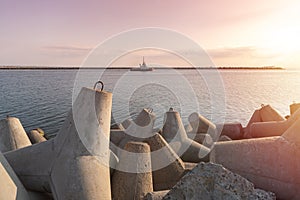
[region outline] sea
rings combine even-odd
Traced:
[[[300,71],[294,70],[244,70],[229,69],[225,70],[209,69],[157,69],[149,72],[133,71],[126,69],[58,69],[44,70],[0,70],[0,120],[10,116],[19,118],[26,131],[38,128],[43,129],[48,138],[54,137],[58,132],[82,87],[88,87],[93,88],[98,80],[103,81],[105,90],[113,93],[112,106],[112,125],[119,123],[129,118],[134,119],[143,108],[151,109],[156,117],[155,128],[162,128],[165,114],[171,107],[180,113],[184,125],[188,124],[188,116],[195,111],[215,123],[225,123],[238,122],[245,126],[255,110],[268,103],[283,116],[290,115],[289,105],[295,102],[300,102]],[[95,87],[101,91],[101,83]]]

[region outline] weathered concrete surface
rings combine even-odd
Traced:
[[[203,116],[195,112],[188,117],[188,119],[193,133],[208,133],[209,131],[209,129],[215,130],[216,128],[216,126],[210,121]]]
[[[153,180],[153,186],[155,191],[164,190],[172,188],[180,179],[183,175],[185,171],[184,163],[167,143],[162,136],[157,133],[155,135],[145,140],[145,142],[149,144],[151,151],[151,161]]]
[[[53,200],[53,198],[51,194],[49,193],[43,193],[31,191],[28,191],[29,199],[32,200]]]
[[[56,157],[57,153],[54,148],[53,138],[47,141],[17,150],[5,153],[4,155],[19,178],[23,184],[26,188],[34,191],[47,192],[51,192],[49,182],[51,170],[51,166],[53,165],[53,162]]]
[[[156,117],[155,116],[152,112],[152,111],[147,109],[143,109],[133,121],[132,120],[128,127],[125,131],[128,135],[138,138],[147,138],[152,136],[153,134],[153,128]]]
[[[211,154],[211,161],[221,164],[234,172],[238,173],[252,182],[259,188],[274,192],[279,199],[294,200],[299,199],[300,193],[299,189],[300,187],[300,163],[299,159],[300,155],[300,137],[299,133],[300,127],[300,118],[281,136],[269,137],[263,138],[217,143],[214,148]]]
[[[9,164],[4,157],[0,151],[0,199],[3,200],[31,200],[31,197],[30,199],[26,190],[12,169]]]
[[[290,115],[293,115],[300,107],[300,103],[294,103],[290,105]]]
[[[218,142],[225,141],[231,141],[232,139],[225,135],[224,135],[220,136],[220,137]]]
[[[262,105],[262,106],[259,111],[261,120],[262,122],[275,121],[281,121],[285,120],[285,118],[279,114],[279,112],[271,106],[269,105]]]
[[[148,193],[144,198],[144,200],[162,200],[162,198],[170,191],[168,190],[163,190],[161,191],[157,191]]]
[[[125,130],[117,129],[111,129],[110,132],[110,148],[114,154],[118,155],[119,153],[119,151],[117,151],[121,148],[122,150],[126,144],[131,141],[137,141],[141,142],[144,141],[144,138],[140,138],[134,137],[126,133],[125,134]]]
[[[250,129],[253,127],[251,127],[254,123],[256,124],[260,122],[276,122],[285,121],[285,118],[278,113],[278,111],[277,111],[269,105],[261,105],[263,106],[259,109],[255,110],[255,111],[252,116],[247,125],[244,129],[244,138],[251,138],[253,137]]]
[[[145,195],[149,192],[153,192],[153,186],[151,169],[151,165],[150,148],[148,144],[139,142],[130,142],[125,145],[125,149],[120,157],[120,161],[113,175],[112,182],[112,198],[115,200],[128,200],[137,199],[135,200],[143,199]],[[129,173],[134,170],[136,170],[136,173]]]
[[[298,110],[286,120],[280,121],[258,122],[251,124],[250,127],[248,134],[248,138],[266,137],[273,136],[280,136],[300,118],[300,110]]]
[[[5,156],[12,167],[22,181],[26,188],[37,191],[46,192],[51,191],[55,199],[111,199],[110,184],[109,159],[110,159],[109,142],[111,111],[112,97],[111,93],[86,88],[82,88],[66,120],[58,134],[54,139],[15,151],[6,153]]]
[[[113,172],[119,162],[119,158],[118,157],[114,152],[110,150],[109,164],[110,168],[110,174],[111,176]]]
[[[141,142],[145,139],[150,137],[154,135],[155,132],[154,132],[153,128],[155,120],[155,116],[152,112],[152,111],[147,109],[143,109],[134,120],[126,120],[121,124],[125,124],[123,129],[123,125],[121,125],[121,129],[117,129],[113,130],[110,131],[111,137],[110,139],[112,143],[110,147],[117,155],[118,153],[117,149],[119,148],[123,149],[126,144],[130,141],[136,141]]]
[[[117,129],[111,129],[110,132],[110,140],[114,145],[118,146],[121,141],[126,137],[127,137],[127,134],[123,131],[125,130]]]
[[[256,122],[262,122],[262,120],[260,114],[260,110],[258,109],[256,110],[255,110],[250,119],[247,125],[244,130],[244,137],[245,139],[249,131],[251,125]]]
[[[128,128],[132,122],[132,120],[131,119],[127,119],[125,120],[120,124],[120,128],[124,130]]]
[[[12,117],[7,117],[6,119],[0,120],[0,151],[3,153],[21,148],[32,145],[21,123],[18,118]]]
[[[189,132],[190,133],[187,133],[188,138],[208,148],[211,148],[213,145],[215,141],[213,139],[209,134],[197,134]]]
[[[292,144],[292,146],[296,148],[300,146],[300,133],[299,135],[300,129],[300,118],[298,118],[289,129],[285,132],[284,133],[282,136],[284,138],[288,141],[289,141],[290,144]],[[294,114],[299,113],[300,113],[300,110],[299,110]],[[300,175],[299,176],[300,178]]]
[[[230,123],[218,124],[216,125],[217,129],[221,129],[221,135],[219,136],[227,136],[233,140],[236,140],[243,139],[244,134],[242,125],[241,124],[241,123],[236,122],[234,123]]]
[[[52,172],[51,177],[51,190],[56,200],[57,199],[83,199],[87,200],[92,199],[111,199],[110,188],[110,179],[109,167],[101,163],[96,156],[81,156],[74,159],[68,159],[64,162],[60,164],[55,166]]]
[[[287,121],[283,121],[261,122],[253,123],[250,127],[250,128],[247,134],[247,138],[258,138],[262,137],[279,136],[283,134],[288,128],[292,123],[288,123],[292,121],[285,120]]]
[[[144,138],[140,138],[131,136],[127,134],[126,135],[119,143],[117,147],[119,151],[117,151],[117,156],[119,156],[119,152],[123,150],[125,146],[128,142],[143,142],[144,140]]]
[[[153,128],[153,125],[155,120],[155,116],[152,112],[152,110],[146,109],[144,108],[133,121],[136,124],[143,127],[148,126],[149,126]]]
[[[193,162],[208,161],[209,159],[209,153],[210,149],[188,138],[181,120],[179,113],[175,111],[171,108],[166,114],[166,115],[162,132],[162,135],[176,153],[180,156],[183,161],[188,162]]]
[[[154,135],[146,139],[142,138],[138,138],[128,135],[122,131],[111,131],[111,133],[118,135],[122,135],[123,140],[119,141],[116,136],[114,136],[116,145],[114,144],[112,145],[117,153],[118,157],[122,156],[123,150],[128,142],[145,142],[150,145],[151,153],[151,159],[153,175],[153,186],[155,191],[160,190],[169,189],[177,183],[177,182],[182,176],[184,172],[184,166],[183,162],[169,145],[161,135],[157,133],[153,133]]]
[[[197,163],[192,163],[186,162],[184,163],[185,167],[185,172],[191,171],[193,168],[197,166]]]
[[[110,184],[109,155],[109,141],[111,113],[112,99],[112,94],[107,92],[101,92],[86,88],[83,88],[77,98],[73,106],[72,113],[59,133],[54,140],[54,146],[61,147],[53,164],[51,174],[51,191],[55,191],[57,199],[111,199]]]
[[[220,200],[259,199],[274,200],[275,198],[274,194],[272,193],[254,189],[253,184],[248,181],[244,178],[238,175],[231,172],[220,165],[209,163],[203,163],[201,162],[191,171],[186,174],[162,199],[169,200],[185,200],[196,200],[201,199],[210,200]]]
[[[47,141],[45,137],[36,129],[35,130],[31,130],[28,134],[28,136],[32,144],[34,144],[42,142]]]
[[[203,141],[199,144],[202,144],[208,147],[210,147],[214,141],[217,141],[220,133],[217,129],[216,125],[207,119],[203,116],[195,112],[190,115],[188,119],[189,120],[189,124],[186,126],[185,127],[186,133],[188,133],[189,137],[190,138],[199,143],[201,141]],[[202,136],[201,135],[205,135],[211,137],[209,138],[206,137],[207,141],[205,141],[201,140]],[[195,135],[199,135],[199,136],[192,137]],[[211,141],[210,138],[212,139],[212,143]]]

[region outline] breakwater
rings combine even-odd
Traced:
[[[292,104],[290,117],[283,117],[271,105],[265,105],[253,111],[253,115],[245,127],[238,123],[215,124],[198,113],[193,113],[188,117],[189,124],[184,127],[180,114],[172,107],[166,113],[164,122],[159,129],[154,127],[155,115],[151,109],[142,109],[134,119],[126,119],[120,124],[110,127],[112,100],[112,93],[96,89],[96,84],[94,88],[82,88],[66,118],[64,124],[55,138],[49,140],[41,139],[43,131],[39,129],[30,132],[30,137],[36,139],[30,141],[19,120],[12,117],[8,117],[0,121],[1,147],[5,146],[1,156],[1,182],[13,183],[2,186],[6,193],[1,193],[1,198],[14,199],[17,192],[20,199],[159,199],[181,199],[215,197],[213,199],[229,199],[236,198],[259,199],[297,199],[299,182],[298,174],[299,168],[294,158],[299,157],[298,143],[300,116],[299,104]],[[267,136],[257,134],[257,125],[263,130],[271,123],[283,128],[281,132],[268,133]],[[39,142],[31,146],[32,141]]]

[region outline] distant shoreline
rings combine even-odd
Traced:
[[[74,70],[85,69],[89,70],[100,69],[130,69],[134,67],[107,67],[109,68],[103,67],[55,67],[48,67],[40,66],[42,67],[24,66],[0,66],[0,70]],[[183,70],[190,69],[209,70],[257,70],[285,70],[285,68],[279,67],[268,66],[266,67],[162,67],[154,68],[156,67],[153,68],[157,70],[162,69],[172,69]]]

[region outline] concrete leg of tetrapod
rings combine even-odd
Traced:
[[[188,162],[195,162],[208,161],[209,159],[209,155],[210,149],[188,138],[181,120],[179,113],[170,108],[170,109],[166,114],[166,115],[162,132],[162,135],[176,153],[181,157],[183,161]]]
[[[6,119],[0,120],[0,151],[3,153],[21,148],[32,145],[19,119],[14,117],[7,117]]]
[[[40,134],[38,130],[31,130],[28,134],[28,136],[32,144],[34,144],[42,142],[47,141],[45,137],[44,136]]]
[[[150,146],[146,143],[138,142],[130,142],[125,145],[124,150],[119,157],[120,161],[113,175],[112,182],[112,198],[115,200],[130,200],[134,199],[138,200],[142,200],[147,193],[153,192],[153,188],[151,166]]]
[[[217,143],[211,153],[211,161],[221,164],[232,171],[241,175],[254,183],[255,186],[262,189],[274,192],[278,199],[294,200],[299,199],[300,191],[299,192],[300,184],[300,162],[298,158],[300,158],[300,139],[299,135],[300,125],[300,118],[281,136],[278,136],[243,140]]]
[[[107,92],[85,88],[82,88],[66,120],[57,136],[53,139],[48,141],[5,154],[7,159],[26,187],[38,191],[49,191],[49,187],[55,199],[111,199],[110,184],[109,161],[110,156],[109,145],[110,122],[111,112],[112,94]]]
[[[18,178],[9,164],[4,157],[0,151],[0,199],[3,200],[30,200],[30,199],[26,190],[23,185]]]
[[[275,136],[279,136],[281,135],[300,118],[300,110],[297,110],[295,113],[286,120],[280,121],[275,121],[261,122],[257,122],[250,125],[250,127],[248,135],[253,138],[264,137]]]
[[[183,175],[185,171],[185,166],[183,162],[173,150],[160,134],[156,133],[153,137],[148,138],[144,141],[150,145],[151,153],[151,160],[152,168],[153,182],[154,190],[156,191],[170,189],[178,182]]]

